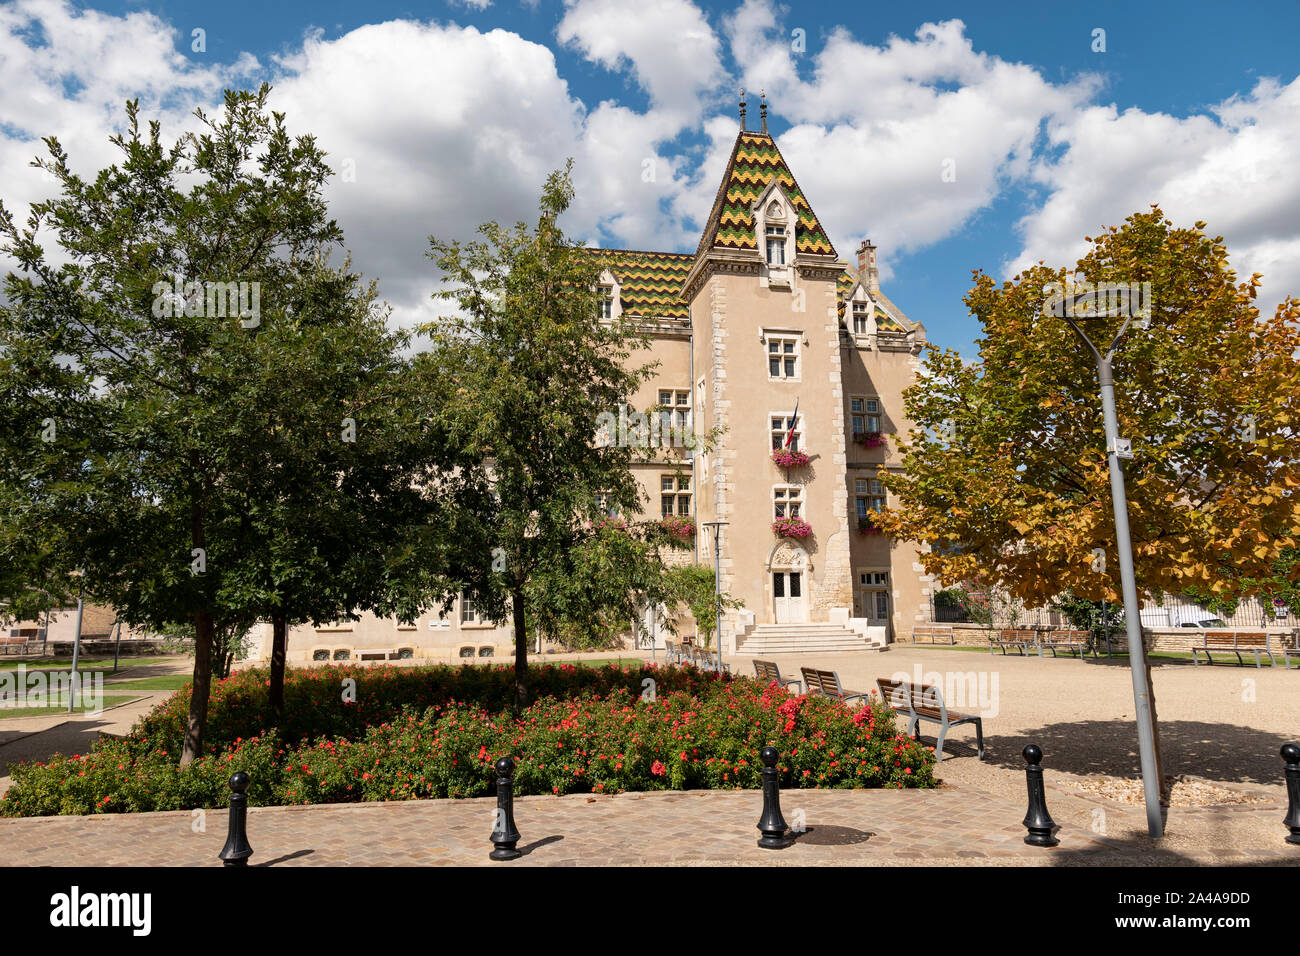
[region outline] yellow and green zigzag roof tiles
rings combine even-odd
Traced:
[[[682,286],[695,260],[694,255],[686,254],[617,250],[608,250],[611,271],[619,282],[621,307],[624,313],[637,316],[685,319],[689,317],[688,305],[681,297]]]
[[[758,249],[752,206],[774,180],[780,183],[795,207],[798,221],[795,229],[796,250],[801,253],[835,255],[834,249],[770,135],[746,131],[740,134],[701,243],[701,251],[710,248],[752,250]]]

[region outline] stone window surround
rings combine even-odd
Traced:
[[[779,181],[774,179],[751,207],[755,224],[755,239],[761,264],[760,271],[761,284],[788,290],[792,285],[796,252],[796,235],[798,224],[798,213]],[[767,256],[767,228],[768,224],[785,226],[785,244],[784,265],[775,267],[769,266]],[[770,207],[775,203],[779,208],[780,216],[770,216]]]
[[[784,449],[784,436],[788,432],[790,419],[794,414],[794,409],[783,411],[768,411],[766,419],[766,430],[769,436],[769,445],[777,433],[771,426],[773,420],[779,418],[785,423],[781,431],[782,449]],[[804,448],[804,437],[807,432],[805,412],[800,411],[798,419],[795,423],[795,450],[806,453],[808,449]],[[769,454],[779,449],[771,448]]]
[[[763,350],[763,359],[768,381],[775,383],[798,383],[802,381],[803,363],[802,348],[808,345],[806,332],[798,329],[763,328],[760,338]],[[784,343],[793,341],[794,347],[793,353],[787,353],[782,350],[774,352],[769,349],[772,342]],[[771,374],[770,362],[773,357],[782,360],[781,373],[775,376]],[[789,357],[794,359],[794,374],[790,376],[784,375],[784,359]]]

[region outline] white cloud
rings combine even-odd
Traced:
[[[1249,94],[1230,97],[1207,114],[1183,118],[1131,109],[1119,112],[1114,105],[1077,110],[1051,129],[1051,142],[1063,150],[1057,159],[1035,163],[1032,178],[1051,194],[1019,223],[1024,250],[1007,265],[1008,275],[1041,259],[1053,264],[1070,265],[1087,250],[1084,239],[1157,202],[1177,227],[1204,220],[1211,235],[1223,235],[1240,280],[1257,271],[1264,274],[1258,305],[1266,312],[1287,295],[1300,295],[1300,171],[1294,158],[1300,151],[1300,78],[1286,85],[1262,79]]]
[[[0,102],[0,174],[6,205],[22,219],[28,204],[51,193],[55,181],[28,165],[36,157],[49,155],[40,138],[54,135],[68,153],[73,170],[87,176],[120,158],[117,150],[107,141],[110,133],[125,128],[125,101],[140,98],[142,128],[151,119],[159,119],[173,138],[197,123],[190,114],[197,103],[211,103],[223,87],[258,67],[255,59],[245,54],[232,65],[196,66],[176,50],[176,28],[150,13],[133,12],[121,18],[46,0],[21,0],[0,8],[0,87],[6,91]]]
[[[931,245],[954,233],[992,203],[1009,179],[1026,176],[1043,121],[1079,107],[1096,89],[1097,80],[1085,76],[1063,85],[1050,84],[1035,69],[974,51],[960,21],[921,25],[912,40],[892,36],[879,47],[862,43],[840,28],[832,31],[818,47],[816,38],[807,37],[809,64],[801,70],[787,30],[769,0],[747,0],[725,24],[748,90],[765,89],[772,107],[796,125],[779,138],[779,146],[842,257],[853,258],[858,239],[869,236],[880,244],[882,276],[891,276],[890,258]]]
[[[1239,272],[1262,271],[1272,300],[1300,291],[1300,240],[1293,225],[1300,213],[1300,84],[1265,81],[1203,115],[1182,118],[1095,105],[1101,79],[1088,75],[1053,84],[1032,67],[976,51],[959,20],[923,25],[910,37],[865,44],[842,29],[807,36],[807,53],[792,50],[789,24],[769,0],[746,0],[722,23],[723,39],[689,0],[647,0],[635,6],[610,0],[568,0],[555,37],[597,65],[623,73],[647,94],[648,109],[612,97],[591,106],[575,96],[548,47],[508,31],[401,20],[363,26],[332,40],[315,33],[266,69],[246,53],[229,65],[179,53],[190,37],[152,13],[114,16],[61,3],[18,0],[0,9],[0,176],[6,202],[17,214],[50,187],[28,164],[46,134],[58,135],[79,171],[90,173],[118,158],[106,138],[123,124],[122,102],[139,95],[144,119],[160,118],[169,141],[193,126],[193,106],[214,107],[224,86],[274,82],[273,107],[287,113],[291,132],[313,132],[337,172],[327,194],[360,270],[377,277],[403,325],[433,316],[436,275],[426,256],[428,234],[467,239],[482,220],[532,219],[544,176],[573,155],[578,199],[565,226],[588,241],[651,249],[694,248],[736,135],[735,85],[750,89],[751,126],[758,122],[754,93],[765,87],[773,110],[794,125],[780,137],[781,148],[842,256],[851,260],[860,237],[878,241],[886,279],[892,260],[956,234],[1009,189],[1028,188],[1043,198],[1017,225],[1024,250],[1005,266],[1009,272],[1039,258],[1068,264],[1082,251],[1082,238],[1156,201],[1180,224],[1202,218],[1225,236]],[[946,159],[952,161],[956,181],[943,180]]]
[[[682,126],[694,123],[701,114],[701,94],[714,88],[725,77],[720,60],[720,42],[701,11],[688,0],[643,0],[634,4],[623,0],[566,0],[566,14],[556,30],[559,41],[579,49],[588,59],[611,70],[624,70],[629,64],[640,86],[648,92],[653,107],[670,115],[674,134]]]

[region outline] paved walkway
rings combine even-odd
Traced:
[[[128,688],[118,688],[116,692],[138,695],[138,699],[104,710],[99,715],[68,714],[60,709],[52,709],[50,715],[0,719],[0,793],[4,793],[12,783],[8,768],[9,763],[44,761],[54,753],[85,754],[101,733],[126,734],[138,720],[175,692],[170,690]],[[138,664],[124,657],[118,675],[105,671],[104,690],[106,695],[115,693],[115,685],[143,678],[191,674],[193,665],[192,658],[179,657],[148,664]]]
[[[988,697],[961,708],[985,711],[986,760],[976,761],[969,728],[954,730],[937,773],[945,785],[936,791],[784,791],[782,808],[792,825],[801,812],[807,831],[786,851],[763,851],[755,846],[762,797],[755,791],[521,798],[515,806],[525,857],[508,865],[691,865],[724,864],[907,865],[912,863],[1014,865],[1212,865],[1218,863],[1300,865],[1300,848],[1285,844],[1281,742],[1300,738],[1300,671],[1157,664],[1155,678],[1166,771],[1262,798],[1264,802],[1224,807],[1172,808],[1165,838],[1156,844],[1146,836],[1143,808],[1076,792],[1077,784],[1100,775],[1133,778],[1137,772],[1131,684],[1126,664],[1012,657],[895,644],[887,654],[781,655],[781,669],[797,675],[799,665],[832,667],[850,687],[869,689],[877,677],[901,673],[945,682],[974,675],[987,686]],[[259,865],[486,864],[494,804],[491,799],[252,809],[250,839]],[[205,832],[195,833],[190,812],[0,820],[0,862],[12,865],[212,865],[225,839],[226,814],[207,812]],[[0,723],[0,773],[6,760],[42,759],[52,751],[81,752],[102,729],[120,733],[168,692],[94,718],[41,718],[23,737],[12,733],[19,721]],[[1049,809],[1060,827],[1061,847],[1045,850],[1024,846],[1025,783],[1020,749],[1031,740],[1044,747]],[[751,673],[750,658],[734,657],[732,672]],[[932,726],[922,726],[925,741],[933,743]]]
[[[1129,865],[1232,863],[1300,866],[1300,849],[1285,844],[1279,807],[1244,812],[1271,818],[1272,845],[1260,848],[1213,846],[1190,852],[1152,845],[1144,838],[1109,838],[1090,831],[1088,808],[1053,790],[1048,803],[1060,827],[1058,848],[1040,849],[1023,844],[1025,806],[974,788],[947,787],[930,791],[783,791],[782,806],[787,823],[805,827],[788,849],[773,852],[756,847],[762,800],[758,791],[694,792],[520,798],[514,811],[525,856],[504,866],[632,865],[641,866],[754,865]],[[496,801],[485,798],[250,809],[247,834],[255,852],[252,865],[487,865]],[[227,812],[214,810],[201,816],[183,812],[0,820],[0,844],[6,866],[213,866],[225,841]]]

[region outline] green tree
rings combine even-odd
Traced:
[[[458,309],[426,327],[431,347],[416,357],[417,376],[436,401],[457,473],[445,477],[448,506],[443,519],[455,527],[456,552],[448,562],[490,621],[512,621],[515,638],[515,708],[528,703],[527,662],[530,615],[551,624],[610,621],[631,609],[634,591],[657,579],[656,554],[632,538],[608,538],[595,547],[606,513],[637,514],[644,500],[630,467],[638,450],[618,442],[595,442],[599,415],[616,411],[647,379],[654,365],[635,365],[634,356],[648,341],[631,317],[600,319],[597,292],[603,257],[568,240],[557,223],[574,198],[568,170],[550,175],[542,194],[537,226],[484,224],[481,239],[465,243],[431,239],[432,255],[448,285],[436,295]]]
[[[1221,595],[1240,593],[1268,575],[1300,525],[1300,430],[1299,299],[1288,299],[1267,319],[1252,305],[1260,277],[1237,285],[1221,240],[1194,228],[1177,228],[1156,207],[1095,238],[1073,275],[1095,283],[1152,283],[1149,326],[1129,328],[1114,361],[1119,434],[1132,440],[1134,458],[1125,464],[1138,588],[1148,595],[1202,590]],[[919,381],[905,393],[906,415],[915,425],[902,445],[905,472],[880,475],[899,503],[879,518],[887,533],[933,546],[920,557],[927,571],[951,581],[976,575],[1037,607],[1068,589],[1079,598],[1119,603],[1119,570],[1096,368],[1063,319],[1044,314],[1052,283],[1067,283],[1068,273],[1038,265],[1000,285],[980,273],[965,302],[983,325],[979,361],[965,363],[955,352],[930,349]],[[1090,324],[1093,341],[1110,342],[1121,320],[1100,319]],[[1239,569],[1236,578],[1219,573],[1225,562]]]
[[[686,605],[695,621],[697,634],[702,640],[705,647],[709,647],[716,632],[719,608],[742,608],[745,604],[723,592],[720,596],[716,591],[716,581],[714,569],[704,565],[680,565],[669,569],[668,574],[672,598]]]
[[[164,147],[158,122],[141,131],[136,102],[127,104],[127,131],[111,138],[123,158],[88,181],[73,173],[56,138],[46,139],[50,157],[37,162],[61,184],[60,196],[35,204],[25,230],[0,205],[0,236],[22,271],[6,278],[7,305],[0,312],[0,392],[26,401],[21,434],[4,433],[5,452],[22,470],[4,486],[6,499],[22,506],[0,517],[0,541],[30,541],[47,534],[51,552],[35,561],[54,575],[84,565],[88,592],[114,605],[127,623],[162,630],[177,621],[191,621],[196,642],[193,689],[181,762],[201,754],[216,631],[278,607],[289,620],[328,614],[353,600],[403,555],[346,555],[347,543],[369,544],[357,522],[373,508],[382,521],[388,509],[368,500],[346,505],[347,494],[400,485],[409,493],[409,472],[387,463],[393,474],[376,476],[372,465],[401,442],[364,444],[362,437],[400,430],[405,421],[379,409],[395,346],[351,274],[324,266],[342,231],[327,215],[322,189],[330,171],[312,136],[290,136],[264,85],[257,93],[228,91],[218,117],[195,111],[203,130]],[[357,447],[334,440],[346,415],[357,420]],[[62,249],[61,264],[49,258],[41,239],[48,227]],[[58,438],[47,442],[31,427],[38,420],[53,420]],[[327,388],[331,369],[340,384]]]

